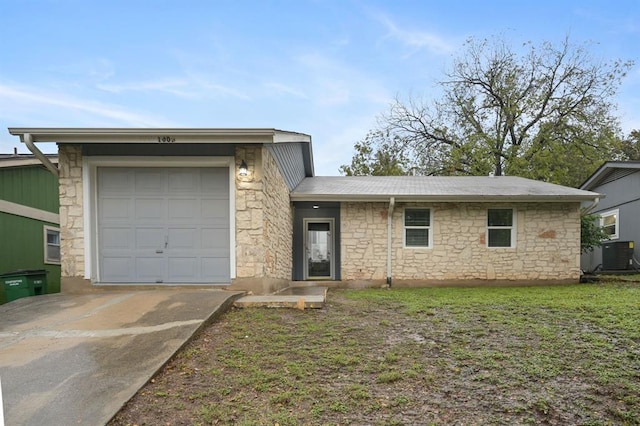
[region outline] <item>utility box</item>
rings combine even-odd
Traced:
[[[633,268],[634,241],[617,241],[615,242],[602,243],[602,270],[606,271],[629,270]]]
[[[45,294],[47,289],[47,285],[46,270],[18,270],[3,274],[0,274],[0,284],[4,290],[6,301],[9,302],[20,298]]]

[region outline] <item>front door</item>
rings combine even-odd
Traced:
[[[334,280],[334,261],[333,252],[334,244],[333,227],[334,223],[333,219],[314,219],[304,219],[305,239],[304,243],[305,251],[305,280],[317,280],[319,279]]]

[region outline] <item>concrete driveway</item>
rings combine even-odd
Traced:
[[[114,291],[77,295],[56,294],[25,298],[0,306],[0,375],[6,425],[103,425],[205,324],[227,309],[239,293],[219,290],[178,288],[131,291]]]

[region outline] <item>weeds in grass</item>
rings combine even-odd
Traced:
[[[640,424],[640,284],[621,284],[512,288],[435,288],[350,291],[332,290],[326,309],[303,311],[255,309],[233,310],[202,333],[206,341],[195,339],[131,404],[144,404],[148,418],[127,418],[126,408],[112,424],[277,424],[452,424],[493,423],[528,424]]]

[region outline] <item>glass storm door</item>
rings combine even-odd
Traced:
[[[333,247],[334,243],[332,230],[333,226],[333,220],[327,219],[305,220],[305,255],[306,259],[305,264],[305,279],[333,279],[334,275],[334,270]]]

